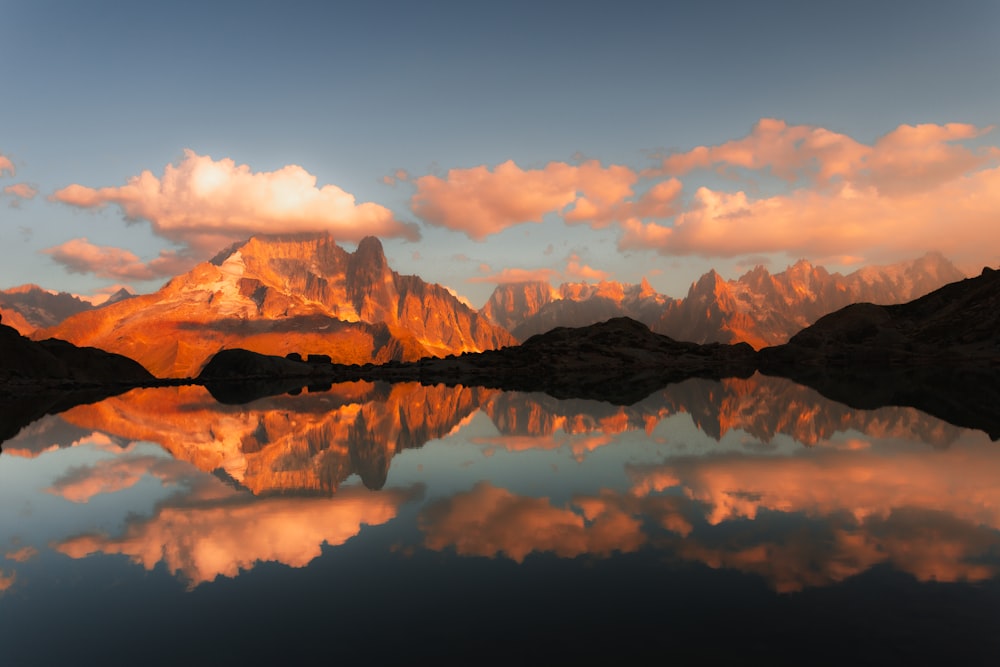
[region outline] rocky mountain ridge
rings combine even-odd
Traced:
[[[774,275],[761,265],[734,280],[725,280],[714,269],[692,284],[686,297],[677,300],[655,292],[645,280],[638,286],[604,281],[595,285],[567,283],[555,289],[542,282],[513,283],[498,286],[481,311],[488,319],[507,328],[519,341],[558,326],[584,326],[624,315],[649,325],[652,330],[678,340],[694,342],[748,343],[757,349],[786,342],[792,335],[828,313],[855,302],[900,303],[914,299],[932,290],[966,277],[939,253],[929,253],[913,261],[891,265],[866,267],[844,276],[803,260]]]
[[[131,356],[159,377],[193,377],[216,351],[237,346],[265,354],[324,354],[341,363],[376,363],[491,349],[515,343],[510,335],[455,298],[445,287],[391,271],[379,240],[371,236],[362,240],[353,254],[343,249],[328,235],[256,236],[175,278],[157,292],[75,315],[35,335],[57,337]]]
[[[33,284],[25,284],[0,291],[0,312],[6,324],[15,328],[22,334],[29,335],[36,329],[52,326],[75,314],[95,308],[92,304],[78,297],[65,292],[55,293]]]

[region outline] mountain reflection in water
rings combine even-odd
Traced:
[[[983,432],[955,427],[909,407],[854,410],[786,380],[758,375],[747,379],[691,380],[671,385],[630,406],[477,388],[358,382],[262,398],[243,405],[220,404],[201,386],[140,389],[37,421],[3,445],[0,470],[0,623],[22,663],[30,665],[29,628],[55,613],[45,596],[77,600],[70,608],[115,615],[99,592],[127,580],[147,606],[117,606],[140,633],[144,608],[193,605],[164,582],[164,576],[186,596],[209,595],[216,614],[225,617],[244,597],[239,588],[268,577],[320,591],[336,577],[326,564],[349,558],[351,576],[370,584],[373,597],[391,606],[395,594],[379,582],[387,558],[398,578],[406,573],[447,597],[469,567],[486,581],[496,577],[527,602],[537,593],[536,568],[545,569],[544,581],[570,581],[560,592],[568,609],[603,590],[618,606],[644,594],[625,585],[642,571],[670,590],[682,591],[694,575],[706,600],[741,578],[740,591],[761,581],[772,593],[753,592],[762,619],[814,613],[809,591],[835,590],[841,603],[888,576],[906,576],[908,601],[939,594],[942,584],[960,608],[967,594],[989,614],[1000,611],[1000,451]],[[275,594],[254,604],[280,603],[293,620],[299,601]],[[483,613],[496,600],[468,599],[469,613]],[[668,611],[643,611],[647,623],[667,622]],[[140,581],[127,574],[137,568],[153,578]],[[595,609],[594,632],[608,619]],[[975,634],[981,613],[962,632]],[[827,609],[824,622],[842,622]]]

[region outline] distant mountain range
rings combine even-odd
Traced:
[[[857,302],[890,304],[906,302],[966,276],[939,253],[930,253],[918,259],[894,265],[866,267],[845,276],[802,260],[773,276],[761,265],[735,280],[725,280],[713,269],[692,285],[685,299],[675,299],[656,293],[645,280],[638,286],[605,281],[595,285],[567,283],[555,289],[543,282],[526,282],[498,286],[482,311],[489,319],[506,328],[520,341],[558,326],[583,327],[623,315],[647,324],[654,331],[681,341],[734,343],[746,342],[757,348],[780,344],[827,313]]]
[[[326,235],[256,236],[229,248],[151,294],[136,297],[123,290],[98,308],[67,293],[52,293],[32,284],[0,292],[0,313],[7,324],[36,339],[53,337],[133,357],[158,377],[195,377],[210,357],[221,349],[238,347],[265,354],[324,354],[339,363],[381,363],[503,348],[557,327],[581,327],[624,316],[646,324],[652,331],[686,342],[750,343],[755,349],[780,344],[824,315],[855,302],[903,303],[965,276],[936,252],[906,263],[861,269],[845,276],[802,261],[775,275],[760,266],[735,280],[725,280],[713,270],[692,284],[686,297],[679,300],[656,292],[645,279],[638,286],[613,282],[565,283],[555,288],[541,281],[499,285],[480,312],[471,309],[444,287],[392,271],[377,238],[365,238],[351,254]]]

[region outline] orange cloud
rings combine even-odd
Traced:
[[[459,555],[497,556],[502,554],[519,563],[531,552],[552,552],[561,557],[572,557],[583,554],[607,555],[615,551],[629,552],[638,549],[645,541],[640,521],[612,504],[588,504],[586,515],[552,506],[549,499],[519,496],[485,482],[479,482],[471,490],[431,504],[422,511],[419,521],[428,548],[438,550],[453,547]]]
[[[130,179],[125,186],[93,188],[72,184],[54,193],[49,199],[83,208],[101,207],[111,204],[118,205],[128,221],[148,220],[157,235],[191,247],[199,258],[205,258],[225,244],[259,233],[331,232],[338,240],[357,241],[366,236],[399,237],[415,240],[420,237],[417,225],[400,223],[389,209],[374,203],[356,203],[354,196],[334,185],[316,186],[316,177],[297,165],[288,165],[274,172],[253,172],[248,165],[238,165],[231,159],[216,160],[185,149],[183,159],[176,165],[168,164],[160,178],[148,170]]]
[[[960,520],[1000,530],[1000,491],[995,482],[997,470],[995,453],[988,442],[976,443],[956,442],[946,451],[929,456],[926,450],[887,453],[877,448],[864,448],[856,440],[844,448],[823,448],[784,458],[765,458],[739,455],[677,459],[666,465],[649,468],[630,468],[634,493],[641,496],[673,487],[680,487],[686,496],[704,504],[707,509],[707,521],[713,525],[740,518],[755,519],[761,510],[803,513],[810,516],[850,515],[860,522],[872,516],[886,518],[893,510],[905,508],[944,512]]]
[[[473,283],[485,283],[500,284],[526,282],[536,281],[543,282],[547,282],[555,278],[559,277],[559,273],[555,270],[543,268],[539,269],[535,269],[505,268],[499,272],[484,276],[476,276],[466,279],[466,282]],[[487,265],[483,265],[488,271],[489,267]]]
[[[7,157],[0,153],[0,178],[6,173],[13,177],[16,173],[16,169],[12,161]]]
[[[716,146],[699,146],[687,152],[672,154],[665,158],[658,169],[649,170],[643,175],[682,175],[696,169],[736,167],[757,170],[767,169],[783,180],[792,181],[805,177],[815,181],[825,182],[836,176],[845,176],[853,173],[870,153],[871,148],[857,142],[849,137],[818,127],[804,125],[790,126],[782,120],[765,118],[756,123],[748,136]]]
[[[41,252],[48,254],[58,263],[63,265],[69,272],[83,274],[92,273],[99,277],[122,280],[148,280],[160,277],[172,276],[187,270],[196,264],[198,260],[174,251],[164,250],[154,259],[145,263],[135,254],[122,248],[92,244],[84,237],[68,241],[60,245],[48,248]]]
[[[358,534],[363,526],[383,524],[396,516],[401,505],[414,497],[415,491],[387,490],[372,492],[356,486],[340,490],[334,498],[277,497],[259,498],[216,490],[202,499],[193,496],[176,500],[177,504],[160,507],[152,517],[130,518],[124,534],[118,537],[95,534],[76,536],[54,546],[57,550],[73,558],[82,558],[92,553],[125,554],[149,571],[163,561],[169,572],[181,576],[193,586],[221,577],[233,577],[263,561],[276,561],[292,567],[303,567],[320,555],[322,544],[339,545]]]
[[[23,546],[25,547],[6,553],[4,558],[17,562],[26,562],[38,555],[37,549],[31,546]]]
[[[813,126],[789,126],[783,121],[763,118],[745,138],[714,146],[702,146],[666,157],[658,168],[644,172],[644,176],[681,175],[702,167],[726,171],[736,168],[769,173],[786,182],[787,192],[756,198],[741,190],[730,192],[699,187],[688,207],[670,222],[625,219],[619,249],[654,249],[663,254],[727,257],[778,252],[821,259],[843,256],[871,260],[897,258],[936,249],[961,262],[994,264],[997,257],[992,252],[1000,238],[995,212],[1000,209],[1000,147],[969,147],[960,142],[979,137],[993,129],[963,124],[900,126],[868,146],[841,134]]]
[[[830,535],[827,540],[818,540],[813,532],[799,531],[747,544],[745,540],[731,542],[715,539],[703,543],[696,539],[688,539],[677,544],[680,557],[702,562],[713,568],[730,568],[763,576],[780,592],[795,592],[807,587],[831,585],[861,573],[881,563],[888,563],[922,581],[984,581],[997,575],[997,568],[987,560],[1000,544],[1000,538],[991,530],[936,512],[903,510],[894,512],[886,519],[874,518],[856,525],[829,516]],[[764,531],[757,536],[770,535]]]
[[[859,191],[846,183],[829,192],[802,189],[788,194],[753,200],[744,192],[729,193],[699,188],[692,209],[676,217],[672,226],[631,220],[624,223],[619,249],[654,249],[663,254],[724,257],[779,252],[822,259],[837,256],[864,256],[870,260],[909,257],[935,248],[960,263],[996,264],[995,248],[1000,246],[1000,225],[995,224],[1000,204],[1000,167],[965,175],[926,191],[886,197],[874,187]]]
[[[619,213],[617,207],[632,194],[638,175],[627,167],[616,165],[604,167],[594,159],[577,166],[561,162],[551,162],[542,169],[523,170],[512,161],[501,163],[491,170],[484,165],[470,168],[449,170],[444,179],[430,174],[414,180],[417,190],[410,201],[411,209],[428,223],[465,233],[472,239],[481,240],[514,225],[529,222],[541,222],[544,216],[551,213],[562,215],[567,222],[585,222],[596,227],[607,226]],[[662,189],[649,196],[644,206],[650,206],[666,193]]]
[[[575,279],[601,281],[609,278],[610,274],[605,271],[594,269],[588,265],[582,264],[578,255],[573,253],[567,261],[566,276]]]
[[[33,199],[37,194],[37,189],[26,183],[17,183],[12,185],[6,186],[3,190],[5,194],[21,199]]]
[[[112,493],[132,487],[146,474],[167,482],[193,471],[193,466],[179,460],[150,456],[126,456],[113,459],[100,461],[91,466],[74,467],[54,481],[48,491],[76,503],[86,503],[94,496],[107,493]]]

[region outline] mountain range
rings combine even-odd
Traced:
[[[717,342],[726,343],[746,342],[758,349],[786,342],[793,335],[826,314],[856,302],[890,304],[906,302],[965,276],[940,253],[929,253],[915,260],[891,265],[865,267],[845,276],[801,260],[776,275],[759,266],[734,280],[724,280],[716,271],[711,271],[692,284],[685,299],[674,299],[655,292],[644,279],[640,285],[625,285],[607,280],[597,284],[565,283],[554,289],[544,282],[525,282],[498,286],[483,309],[483,314],[508,330],[520,341],[558,326],[581,327],[623,315],[644,323],[654,331],[678,340],[701,343]]]
[[[491,349],[515,343],[507,331],[491,323],[443,287],[390,270],[379,239],[367,236],[352,254],[337,245],[329,235],[254,237],[173,279],[157,292],[72,315],[56,326],[32,334],[36,337],[54,337],[123,354],[137,360],[158,377],[194,377],[212,355],[224,348],[240,347],[264,354],[322,354],[342,363],[377,363]]]
[[[499,285],[480,312],[470,308],[445,287],[391,270],[378,238],[364,238],[353,253],[343,249],[328,235],[256,236],[224,250],[212,259],[175,278],[155,293],[138,296],[120,293],[98,308],[68,294],[53,294],[32,285],[0,293],[3,321],[38,340],[52,337],[129,356],[159,377],[195,377],[216,351],[237,347],[268,355],[328,355],[334,362],[348,364],[382,363],[504,348],[557,327],[580,327],[623,316],[642,322],[656,332],[684,342],[748,343],[755,348],[780,344],[827,313],[859,301],[888,304],[907,301],[964,276],[944,257],[933,252],[908,263],[861,269],[845,276],[801,261],[774,275],[761,266],[734,280],[725,280],[713,270],[691,285],[686,298],[676,299],[656,292],[645,279],[637,286],[608,281],[596,283],[565,283],[556,288],[540,281]]]

